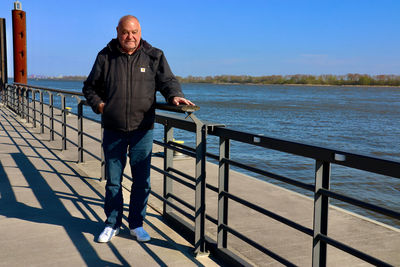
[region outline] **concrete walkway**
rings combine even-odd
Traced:
[[[100,172],[100,162],[85,154],[85,163],[76,164],[77,154],[75,147],[61,152],[60,140],[49,142],[48,134],[37,134],[38,129],[29,128],[7,109],[1,108],[0,113],[0,231],[1,237],[0,265],[8,266],[35,265],[92,265],[101,266],[118,265],[151,266],[160,265],[177,266],[198,265],[213,266],[219,264],[209,258],[193,258],[191,252],[193,247],[163,222],[160,213],[163,204],[154,197],[150,197],[147,220],[145,227],[153,238],[150,243],[140,244],[130,238],[126,224],[121,234],[108,244],[97,244],[94,239],[102,229],[103,212],[102,208],[104,182],[99,182]],[[229,225],[246,236],[299,266],[311,266],[312,238],[231,201],[230,203]],[[329,213],[329,236],[362,251],[396,266],[400,266],[400,230],[331,206]],[[312,229],[313,202],[310,198],[236,172],[231,170],[230,191],[247,200]],[[282,266],[276,261],[228,234],[228,248],[242,257],[255,266]],[[371,266],[359,259],[328,246],[328,266]],[[174,168],[193,175],[195,163],[191,158],[174,160]],[[174,182],[174,193],[194,206],[194,192]],[[217,195],[208,190],[206,198],[207,214],[217,218]],[[217,187],[217,166],[211,163],[207,165],[207,182]],[[84,124],[85,132],[100,138],[100,127],[98,123],[85,120]],[[152,171],[152,190],[162,196],[162,175]],[[85,138],[85,147],[95,154],[100,156],[100,145],[92,139]],[[216,226],[207,221],[206,234],[216,240]],[[154,155],[152,163],[162,169],[162,159]],[[76,125],[74,114],[67,118],[72,125]],[[124,179],[124,188],[130,188],[130,180]],[[74,140],[76,134],[69,130],[68,136]],[[161,148],[154,146],[154,152],[158,152]],[[130,174],[128,165],[126,171]]]

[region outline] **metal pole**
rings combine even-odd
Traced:
[[[39,92],[40,100],[40,119],[41,133],[44,133],[44,104],[43,95],[43,91],[41,91]]]
[[[22,87],[18,86],[17,87],[16,93],[17,109],[17,113],[20,117],[21,115],[21,108],[22,110],[21,103],[21,99]]]
[[[20,2],[16,1],[14,4],[14,8],[12,11],[13,38],[14,74],[14,82],[19,83],[27,84],[27,58],[26,25],[26,13],[22,10]]]
[[[2,102],[5,102],[6,94],[6,89],[4,85],[8,83],[7,64],[7,55],[6,34],[6,22],[4,18],[0,18],[0,92],[2,95]]]
[[[36,112],[36,95],[37,91],[36,90],[32,90],[32,94],[33,110],[33,126],[35,129],[37,124],[36,119],[37,121]]]
[[[54,141],[54,104],[54,97],[52,93],[49,93],[49,113],[50,131],[50,140],[53,141]]]
[[[78,100],[78,122],[77,120],[78,126],[78,163],[82,163],[83,161],[83,105],[84,101],[82,101]]]
[[[195,173],[196,185],[195,192],[195,234],[194,253],[198,256],[206,253],[205,248],[205,198],[206,180],[205,182],[206,174],[206,132],[206,128],[203,122],[200,121],[195,115],[191,113],[189,115],[196,125],[196,162]]]
[[[163,195],[164,199],[168,200],[170,194],[173,190],[173,186],[172,179],[166,175],[164,175],[163,180]],[[165,147],[164,148],[164,171],[169,172],[171,167],[173,167],[173,152],[172,150]],[[164,142],[167,144],[172,141],[173,141],[173,128],[169,125],[168,121],[164,126]],[[163,204],[163,215],[165,215],[171,212],[173,210],[167,204],[165,200]]]
[[[27,123],[30,123],[30,109],[29,94],[31,90],[30,91],[27,87],[26,94],[26,109],[27,107],[26,113],[27,119]]]
[[[229,192],[229,163],[223,161],[223,159],[229,159],[230,155],[230,140],[222,137],[220,137],[220,141],[219,164],[219,173],[218,177],[219,181],[218,190],[219,188],[218,203],[218,225],[217,232],[218,230],[217,240],[217,244],[218,248],[227,248],[227,230],[223,229],[222,224],[227,225],[228,223],[228,199],[226,196],[222,196],[222,192]]]
[[[328,162],[316,161],[315,182],[314,205],[314,219],[313,232],[314,230],[313,239],[313,251],[312,266],[315,267],[326,266],[327,254],[327,244],[319,239],[319,234],[327,235],[328,227],[328,219],[329,199],[327,196],[323,196],[318,189],[324,189],[329,190],[330,185],[330,163]]]
[[[106,174],[105,154],[104,151],[103,147],[104,137],[104,129],[102,126],[101,131],[101,174],[100,181],[106,180],[107,179]]]
[[[25,119],[25,93],[26,91],[24,87],[23,88],[22,86],[20,95],[21,107],[21,112],[20,117],[23,119]]]
[[[62,150],[66,150],[67,148],[67,141],[66,120],[66,104],[65,97],[63,94],[59,94],[61,95],[61,106],[62,124]]]

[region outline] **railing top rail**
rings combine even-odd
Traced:
[[[226,137],[232,140],[250,144],[296,155],[332,163],[357,169],[372,172],[397,178],[400,178],[400,162],[390,161],[392,160],[381,159],[363,155],[341,151],[297,142],[291,141],[268,137],[261,135],[252,134],[225,128],[216,127],[210,134]]]
[[[174,112],[183,113],[192,113],[200,109],[200,107],[199,106],[195,106],[183,105],[176,106],[166,103],[156,103],[155,108],[161,110],[170,111]],[[77,96],[84,97],[84,94],[80,92],[75,92],[66,90],[50,88],[20,83],[13,83],[14,85],[31,88],[35,89],[48,91],[56,93],[67,94],[74,96]]]
[[[18,83],[14,83],[14,85],[16,85],[31,88],[40,90],[44,90],[52,92],[57,93],[67,94],[77,96],[84,96],[83,93],[79,92],[75,92],[66,90],[58,89],[49,88],[37,86],[26,84]]]
[[[175,112],[184,113],[186,112],[191,113],[200,109],[200,107],[198,106],[182,105],[176,106],[166,103],[156,103],[156,109]]]

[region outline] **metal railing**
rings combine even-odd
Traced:
[[[331,163],[400,179],[400,163],[361,155],[314,146],[237,131],[223,127],[223,125],[204,122],[200,120],[193,114],[194,110],[158,104],[156,109],[186,113],[187,117],[164,113],[156,113],[156,123],[164,125],[164,141],[153,140],[155,144],[164,147],[164,165],[163,170],[153,165],[150,167],[164,176],[163,195],[152,192],[154,196],[163,201],[163,216],[191,238],[197,255],[208,251],[233,265],[249,265],[246,261],[228,249],[228,233],[236,237],[279,262],[288,266],[295,266],[295,264],[277,254],[231,227],[228,222],[229,205],[228,200],[233,201],[312,237],[312,266],[326,266],[327,244],[377,266],[392,266],[383,261],[336,240],[329,236],[327,231],[329,202],[331,198],[400,220],[400,213],[330,190]],[[83,122],[83,105],[87,104],[82,98],[83,94],[20,84],[6,85],[2,101],[28,122],[32,119],[34,126],[38,121],[42,134],[45,128],[53,135],[59,135],[62,140],[62,149],[67,149],[66,142],[72,142],[78,149],[77,162],[83,162],[83,152],[92,153],[84,148],[83,135],[102,143],[99,139],[85,133]],[[229,191],[230,175],[230,165],[313,192],[314,196],[313,228],[309,228],[261,207]],[[308,184],[235,161],[230,158],[230,150],[231,140],[266,149],[270,149],[315,160],[315,184]],[[195,177],[173,167],[173,154],[175,150],[195,159]],[[196,144],[194,148],[174,142],[173,135],[174,128],[196,133]],[[65,104],[65,96],[75,97],[77,101],[77,111],[78,129],[66,123],[67,110]],[[174,193],[172,185],[173,180],[195,191],[195,206],[190,204]],[[218,212],[217,219],[207,214],[205,204],[205,196],[206,188],[218,194]],[[206,183],[206,157],[218,161],[218,187]],[[219,137],[219,156],[207,152],[207,134]],[[216,241],[205,234],[205,219],[217,225]],[[53,94],[61,97],[61,105],[58,109],[62,111],[62,120],[54,119]],[[78,138],[77,144],[66,137],[67,127],[77,132]],[[54,129],[54,122],[61,124],[62,132],[58,133]],[[49,102],[44,104],[43,93],[48,93]],[[47,106],[48,114],[44,113],[44,106]],[[90,154],[103,162],[103,158]],[[44,116],[48,118],[48,125],[45,124]],[[188,225],[187,220],[194,223]],[[35,97],[39,93],[39,100]]]

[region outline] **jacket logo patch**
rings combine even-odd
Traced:
[[[145,68],[141,68],[140,71],[144,73],[146,70]]]

